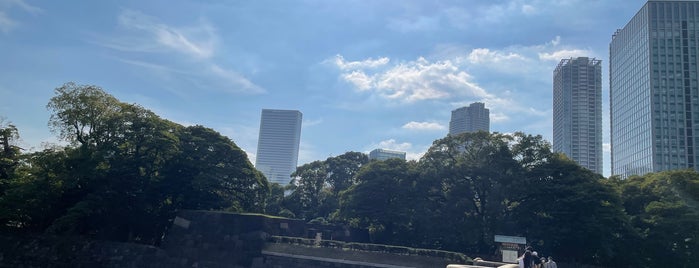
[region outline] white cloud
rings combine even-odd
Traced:
[[[155,18],[134,10],[124,10],[118,17],[119,25],[127,29],[139,31],[148,36],[145,40],[159,44],[161,48],[167,48],[182,53],[199,58],[208,58],[213,55],[218,38],[217,37],[214,28],[204,22],[199,25],[180,28],[170,26],[160,22]],[[141,49],[138,47],[147,47],[140,44],[127,44],[122,43],[115,47],[131,47],[135,50]]]
[[[611,144],[609,143],[603,143],[603,152],[606,153],[610,153],[611,151]]]
[[[492,123],[503,122],[509,120],[509,118],[505,113],[499,112],[492,112],[494,113],[490,113],[490,120]]]
[[[18,24],[17,22],[13,20],[3,12],[0,9],[0,29],[3,33],[7,33],[14,29]]]
[[[393,150],[400,151],[407,151],[411,149],[412,148],[412,144],[408,142],[399,143],[394,139],[390,139],[388,140],[380,141],[375,147],[377,148]]]
[[[42,12],[43,10],[42,9],[35,6],[29,5],[26,1],[22,0],[0,0],[0,9],[9,9],[13,7],[14,6],[18,7],[24,11],[33,14],[37,14]]]
[[[369,58],[365,60],[361,61],[346,61],[342,55],[336,55],[334,61],[332,61],[336,66],[342,70],[352,70],[366,68],[374,68],[386,65],[391,59],[384,57],[377,59]]]
[[[0,0],[0,32],[7,33],[13,30],[21,24],[18,21],[12,18],[7,14],[16,7],[27,13],[34,15],[40,14],[43,10],[37,7],[31,5],[27,3],[23,0]]]
[[[311,119],[305,120],[302,123],[303,128],[304,127],[309,127],[319,125],[323,123],[323,119],[321,118],[322,119],[310,120]]]
[[[462,70],[453,62],[449,60],[431,62],[421,57],[416,60],[397,64],[386,70],[375,71],[368,67],[359,70],[355,70],[341,74],[341,78],[353,85],[358,91],[368,91],[385,99],[409,103],[419,101],[437,99],[445,99],[458,96],[467,96],[480,98],[489,97],[488,93],[474,82],[469,74]],[[337,65],[342,70],[343,66]],[[357,65],[358,67],[368,65]]]
[[[215,57],[217,44],[219,39],[215,29],[203,20],[191,25],[183,27],[176,27],[163,23],[157,18],[132,10],[123,10],[117,19],[119,25],[124,31],[114,33],[107,37],[96,35],[89,41],[105,47],[124,52],[155,53],[171,52],[180,54],[186,57],[162,57],[156,62],[118,58],[118,61],[142,67],[150,70],[177,87],[194,83],[194,87],[217,90],[234,94],[242,93],[251,94],[259,94],[267,92],[239,72],[218,64]],[[194,89],[189,85],[187,91]],[[182,97],[187,95],[177,92]],[[175,83],[170,81],[180,81]]]
[[[524,58],[523,56],[513,52],[492,51],[487,48],[477,48],[472,50],[470,54],[468,55],[468,59],[471,63],[475,64],[488,63],[499,63],[504,61],[519,60],[523,60]]]
[[[242,92],[256,94],[263,93],[266,91],[252,82],[235,71],[225,69],[216,64],[210,64],[209,69],[212,73],[221,78],[226,82],[222,84],[228,84],[231,92]]]
[[[215,90],[232,93],[237,93],[258,94],[266,92],[266,91],[238,73],[234,71],[225,69],[213,63],[205,63],[203,68],[187,69],[180,69],[176,66],[172,67],[164,65],[135,60],[117,58],[116,60],[128,64],[144,68],[158,74],[168,80],[187,78],[191,79],[194,78],[204,79],[217,86],[207,87],[207,90]],[[188,96],[182,92],[171,89],[169,90],[182,98]]]
[[[534,6],[526,4],[523,4],[521,8],[522,13],[526,15],[534,15],[538,13],[538,10]]]
[[[242,149],[246,154],[248,158],[251,163],[251,164],[255,165],[256,161],[256,154],[254,152],[248,151],[244,149]]]
[[[562,59],[572,58],[579,57],[588,57],[593,54],[590,50],[576,49],[564,49],[561,50],[550,52],[539,53],[539,59],[549,61],[559,61]]]
[[[342,78],[354,85],[355,87],[361,91],[363,91],[368,90],[372,88],[373,79],[365,74],[364,72],[360,71],[352,71],[351,73],[347,73],[342,76]]]
[[[394,139],[387,139],[389,140],[384,140],[368,146],[369,149],[364,153],[368,153],[371,150],[380,148],[381,149],[385,149],[406,152],[406,160],[419,160],[424,154],[427,151],[428,147],[420,148],[414,148],[413,144],[408,142],[398,142]]]
[[[240,148],[245,151],[249,159],[253,165],[255,164],[256,156],[257,143],[259,130],[259,126],[252,126],[236,124],[227,123],[217,126],[212,127],[229,138]]]
[[[447,128],[445,126],[435,122],[418,122],[412,121],[408,123],[407,123],[402,126],[402,128],[406,129],[415,130],[443,130]]]

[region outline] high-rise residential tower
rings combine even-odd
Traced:
[[[484,103],[476,102],[466,107],[459,108],[452,111],[451,120],[449,126],[449,135],[455,135],[466,132],[484,131],[489,132],[490,121],[489,118],[489,109],[485,108]]]
[[[291,181],[290,175],[295,171],[297,166],[302,120],[302,112],[295,110],[284,110],[262,109],[258,142],[255,167],[265,175],[270,182],[286,185]]]
[[[699,87],[697,66],[699,50],[699,1],[651,1],[647,2],[625,26],[614,33],[610,45],[610,106],[612,174],[626,177],[630,175],[667,170],[691,168],[697,170],[699,159]]]
[[[593,58],[579,57],[561,60],[553,73],[553,147],[554,151],[563,153],[580,165],[602,175],[602,96],[601,61]]]

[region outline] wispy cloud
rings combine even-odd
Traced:
[[[313,120],[307,119],[302,122],[302,126],[305,127],[309,127],[319,125],[323,123],[323,119],[322,118],[320,119]]]
[[[44,11],[40,8],[29,4],[23,0],[0,0],[0,32],[9,33],[20,25],[20,22],[13,18],[7,14],[13,10],[18,9],[24,12],[29,14],[36,15]]]
[[[553,61],[559,61],[562,59],[574,57],[579,57],[588,56],[593,54],[590,50],[576,49],[563,49],[561,50],[555,51],[547,53],[540,53],[538,58],[542,60]]]
[[[210,64],[209,69],[212,73],[221,78],[226,82],[231,85],[230,91],[235,92],[243,92],[257,94],[265,92],[265,90],[253,83],[249,80],[238,73],[232,70],[225,69],[216,64]]]
[[[402,126],[403,129],[416,130],[443,130],[447,128],[443,125],[439,123],[435,122],[420,122],[412,121],[407,123]]]
[[[472,50],[468,56],[468,60],[473,64],[486,63],[498,63],[511,61],[516,60],[523,60],[524,57],[514,52],[492,51],[487,48],[477,48]]]
[[[0,9],[0,29],[3,33],[7,33],[14,29],[17,25],[18,24],[17,22],[13,20],[2,11]]]
[[[374,68],[386,65],[391,59],[384,57],[377,59],[369,58],[365,60],[361,61],[346,61],[342,55],[336,55],[333,60],[328,60],[329,62],[333,62],[337,67],[343,70],[350,70],[368,68]]]
[[[176,80],[183,79],[191,81],[198,80],[203,80],[214,86],[206,88],[208,90],[221,91],[233,94],[243,93],[248,94],[256,94],[263,93],[266,91],[235,71],[225,69],[213,63],[206,65],[207,69],[188,69],[192,66],[171,66],[136,60],[116,58],[116,60],[124,63],[143,68],[155,73],[163,79],[171,80]],[[169,91],[181,97],[188,96],[183,92],[167,88]]]
[[[29,4],[24,0],[0,0],[0,8],[4,9],[8,9],[13,7],[17,7],[22,10],[29,13],[34,14],[38,14],[44,11],[40,8]]]
[[[244,75],[233,69],[219,64],[216,57],[219,44],[219,39],[216,29],[208,23],[206,19],[201,19],[194,24],[180,27],[169,25],[152,16],[147,15],[139,11],[123,9],[116,19],[120,30],[108,36],[96,34],[88,41],[126,54],[117,58],[119,61],[158,72],[160,76],[170,80],[185,80],[180,83],[192,85],[191,81],[201,81],[198,86],[216,90],[236,94],[259,94],[267,91],[263,88],[257,85]],[[128,59],[130,54],[145,53],[153,54],[155,57],[143,57],[139,55],[139,60]],[[157,54],[168,54],[166,53],[177,54],[178,56],[157,57]],[[149,58],[148,62],[142,58]]]
[[[210,58],[214,53],[216,44],[218,39],[214,29],[207,23],[201,21],[198,25],[186,27],[175,27],[159,22],[157,18],[146,15],[138,11],[130,10],[124,10],[118,17],[118,22],[121,27],[130,30],[134,30],[143,34],[144,40],[155,41],[151,44],[157,44],[159,49],[167,49],[199,58]],[[149,47],[141,44],[127,44],[121,43],[112,47],[117,48],[122,48],[136,51],[140,50],[153,51],[152,48],[144,49]]]

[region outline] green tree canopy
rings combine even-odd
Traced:
[[[621,196],[627,213],[631,216],[633,225],[641,236],[642,240],[636,245],[640,252],[642,261],[652,267],[664,266],[669,267],[692,267],[699,262],[699,208],[699,174],[695,171],[681,170],[647,174],[643,176],[633,176],[620,183]]]
[[[51,149],[30,154],[22,169],[27,171],[0,202],[3,209],[0,218],[6,227],[62,234],[82,234],[104,239],[157,243],[178,209],[206,209],[262,212],[269,190],[267,179],[251,165],[244,152],[229,139],[211,129],[200,126],[185,127],[161,118],[152,112],[138,105],[123,103],[96,86],[68,83],[56,89],[56,94],[46,107],[53,112],[49,126],[72,145],[61,149]],[[32,201],[22,203],[21,199]]]

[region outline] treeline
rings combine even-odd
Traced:
[[[38,152],[22,153],[16,142],[20,134],[15,126],[7,125],[0,128],[2,147],[0,158],[0,228],[10,232],[24,232],[87,236],[100,239],[158,244],[178,209],[195,209],[262,212],[269,192],[268,181],[250,163],[246,154],[229,139],[210,129],[200,126],[185,127],[161,118],[140,106],[121,102],[97,87],[68,83],[56,89],[47,106],[52,113],[49,124],[54,132],[71,144],[67,146],[48,148]]]
[[[497,251],[493,235],[523,236],[541,254],[554,257],[559,261],[618,267],[694,267],[699,261],[699,174],[693,171],[674,171],[632,177],[624,180],[614,177],[607,179],[576,164],[562,155],[551,152],[550,145],[539,136],[479,132],[446,137],[436,141],[419,161],[392,159],[384,161],[369,161],[363,153],[352,152],[303,165],[297,169],[290,186],[273,185],[271,198],[265,210],[269,213],[315,221],[345,224],[369,230],[374,243],[397,245],[491,255]]]
[[[561,261],[620,267],[693,267],[699,260],[699,175],[693,171],[673,171],[621,179],[613,177],[608,179],[583,168],[561,155],[552,152],[549,144],[542,137],[524,134],[469,133],[436,140],[427,152],[417,161],[398,160],[370,161],[364,153],[351,152],[306,164],[298,168],[290,185],[271,184],[251,165],[244,152],[229,139],[210,129],[200,126],[185,127],[163,119],[138,105],[122,103],[99,88],[68,83],[58,88],[47,106],[52,112],[50,127],[70,145],[25,153],[15,145],[20,133],[13,125],[0,125],[0,226],[4,231],[76,235],[112,240],[158,244],[178,209],[194,209],[259,212],[323,223],[345,224],[369,230],[373,243],[487,254],[495,254],[494,234],[524,236],[537,251]]]

